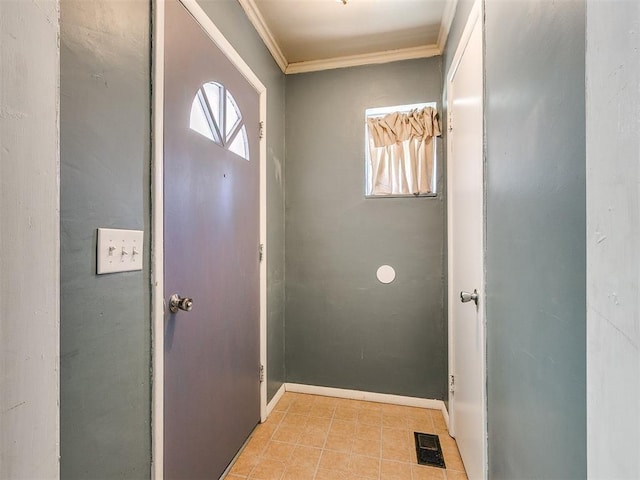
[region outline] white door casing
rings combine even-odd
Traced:
[[[151,260],[152,296],[152,350],[153,354],[152,399],[152,455],[151,478],[163,479],[164,423],[164,308],[164,249],[163,234],[164,226],[163,157],[164,145],[163,141],[164,121],[164,83],[165,7],[164,0],[155,0],[153,6],[154,11],[153,76],[153,138],[152,179],[152,256]],[[260,413],[261,421],[267,420],[267,398],[266,311],[266,270],[268,258],[268,248],[266,238],[266,107],[267,95],[266,88],[223,35],[195,0],[179,0],[200,25],[214,43],[255,89],[259,96],[259,116],[262,127],[262,137],[259,148],[260,172],[259,176],[260,224],[260,242],[263,247],[263,259],[260,265],[260,361],[264,368],[265,376],[260,388]]]
[[[480,2],[476,2],[470,15],[447,78],[448,114],[449,127],[448,140],[448,253],[449,286],[448,291],[449,352],[450,394],[450,434],[455,437],[469,478],[473,480],[487,478],[486,391],[486,371],[484,277],[484,208],[483,65],[482,22],[480,14]],[[478,304],[466,297],[464,304],[461,298],[462,291],[472,294],[477,290]]]

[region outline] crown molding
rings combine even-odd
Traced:
[[[358,66],[373,64],[379,64],[411,59],[426,58],[440,55],[441,52],[436,45],[427,45],[418,47],[378,52],[366,54],[337,57],[326,59],[289,63],[285,71],[286,74],[293,74],[325,70]]]
[[[293,74],[374,64],[379,64],[411,59],[426,58],[441,55],[444,50],[449,32],[455,13],[458,0],[447,0],[446,2],[438,37],[437,44],[364,54],[289,63],[254,0],[238,0],[248,18],[283,73],[288,74]]]
[[[263,41],[265,45],[280,68],[282,72],[286,72],[288,63],[273,34],[269,28],[254,1],[255,0],[238,0],[249,20],[252,24]]]
[[[450,30],[457,8],[458,0],[447,0],[444,9],[441,24],[437,41],[437,47],[442,55],[444,51]]]

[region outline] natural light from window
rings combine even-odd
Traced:
[[[437,175],[437,143],[435,139],[440,133],[436,102],[365,109],[365,194],[367,198],[411,197],[428,197],[436,195]]]
[[[247,133],[239,107],[231,94],[222,84],[215,82],[210,82],[203,85],[198,91],[193,99],[190,116],[190,128],[222,147],[249,161],[249,153]]]

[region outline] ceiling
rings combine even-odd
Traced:
[[[287,74],[435,56],[442,53],[455,10],[456,0],[347,0],[346,5],[340,0],[238,0],[282,71]]]

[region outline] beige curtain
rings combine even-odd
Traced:
[[[433,138],[441,134],[436,110],[430,106],[419,110],[414,110],[408,113],[393,113],[377,118],[368,118],[370,163],[371,175],[369,189],[370,195],[423,194],[432,193],[432,182],[434,155]]]

